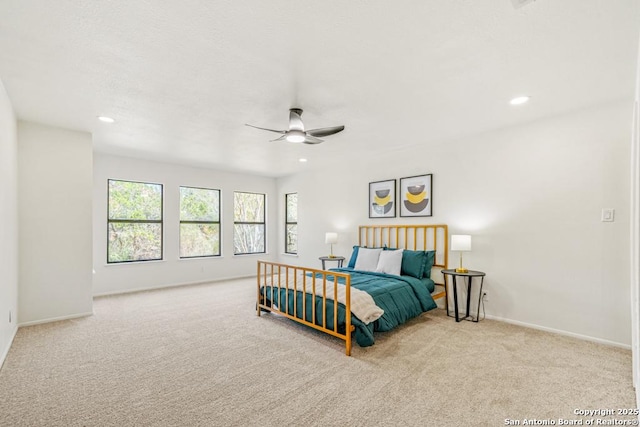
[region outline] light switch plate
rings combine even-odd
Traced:
[[[614,218],[615,210],[612,208],[603,208],[602,210],[601,221],[604,222],[614,222]]]

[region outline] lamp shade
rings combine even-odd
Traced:
[[[328,244],[334,244],[338,242],[338,234],[334,232],[327,232],[325,235],[325,243]]]
[[[471,235],[451,235],[451,251],[471,251]]]

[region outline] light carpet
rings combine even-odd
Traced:
[[[505,426],[507,421],[577,419],[635,419],[621,416],[577,416],[573,411],[606,408],[635,408],[630,351],[490,320],[457,323],[440,309],[429,312],[391,332],[377,334],[375,345],[364,349],[354,344],[352,357],[345,356],[343,342],[271,314],[255,315],[255,281],[239,280],[96,298],[94,302],[95,316],[20,328],[0,374],[0,426],[335,426]]]

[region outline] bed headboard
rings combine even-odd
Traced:
[[[437,283],[444,284],[444,279],[439,271],[448,268],[448,226],[443,224],[431,225],[426,225],[416,224],[414,225],[363,225],[359,226],[359,245],[369,247],[382,247],[386,245],[388,247],[409,249],[412,250],[432,250],[436,251],[435,259],[432,272],[432,279]]]

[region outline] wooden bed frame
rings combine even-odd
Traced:
[[[336,337],[345,341],[345,351],[347,356],[351,355],[352,333],[355,328],[351,323],[351,316],[346,314],[344,332],[339,331],[337,323],[338,313],[338,304],[333,304],[333,310],[327,309],[327,285],[334,295],[338,294],[338,280],[344,280],[345,292],[344,306],[347,313],[351,313],[351,299],[350,278],[349,274],[263,261],[257,261],[257,300],[256,309],[258,317],[264,311],[272,312],[286,317],[294,321]],[[401,248],[413,250],[435,250],[436,252],[431,278],[436,284],[436,290],[431,294],[434,299],[445,298],[445,308],[447,304],[446,286],[441,271],[448,267],[448,225],[364,225],[359,227],[358,234],[359,246]],[[306,298],[302,298],[302,312],[298,314],[297,292],[307,293],[311,288],[312,302],[316,300],[316,286],[322,286],[322,324],[318,325],[305,319],[306,307]],[[273,301],[274,287],[280,296],[280,289],[286,289],[284,308],[289,307],[289,290],[294,290],[292,294],[294,310],[293,314],[280,310],[280,303],[276,306],[267,302]],[[333,328],[327,328],[327,315],[333,316]],[[315,303],[312,307],[312,319],[316,318]],[[270,294],[266,290],[270,286]]]

